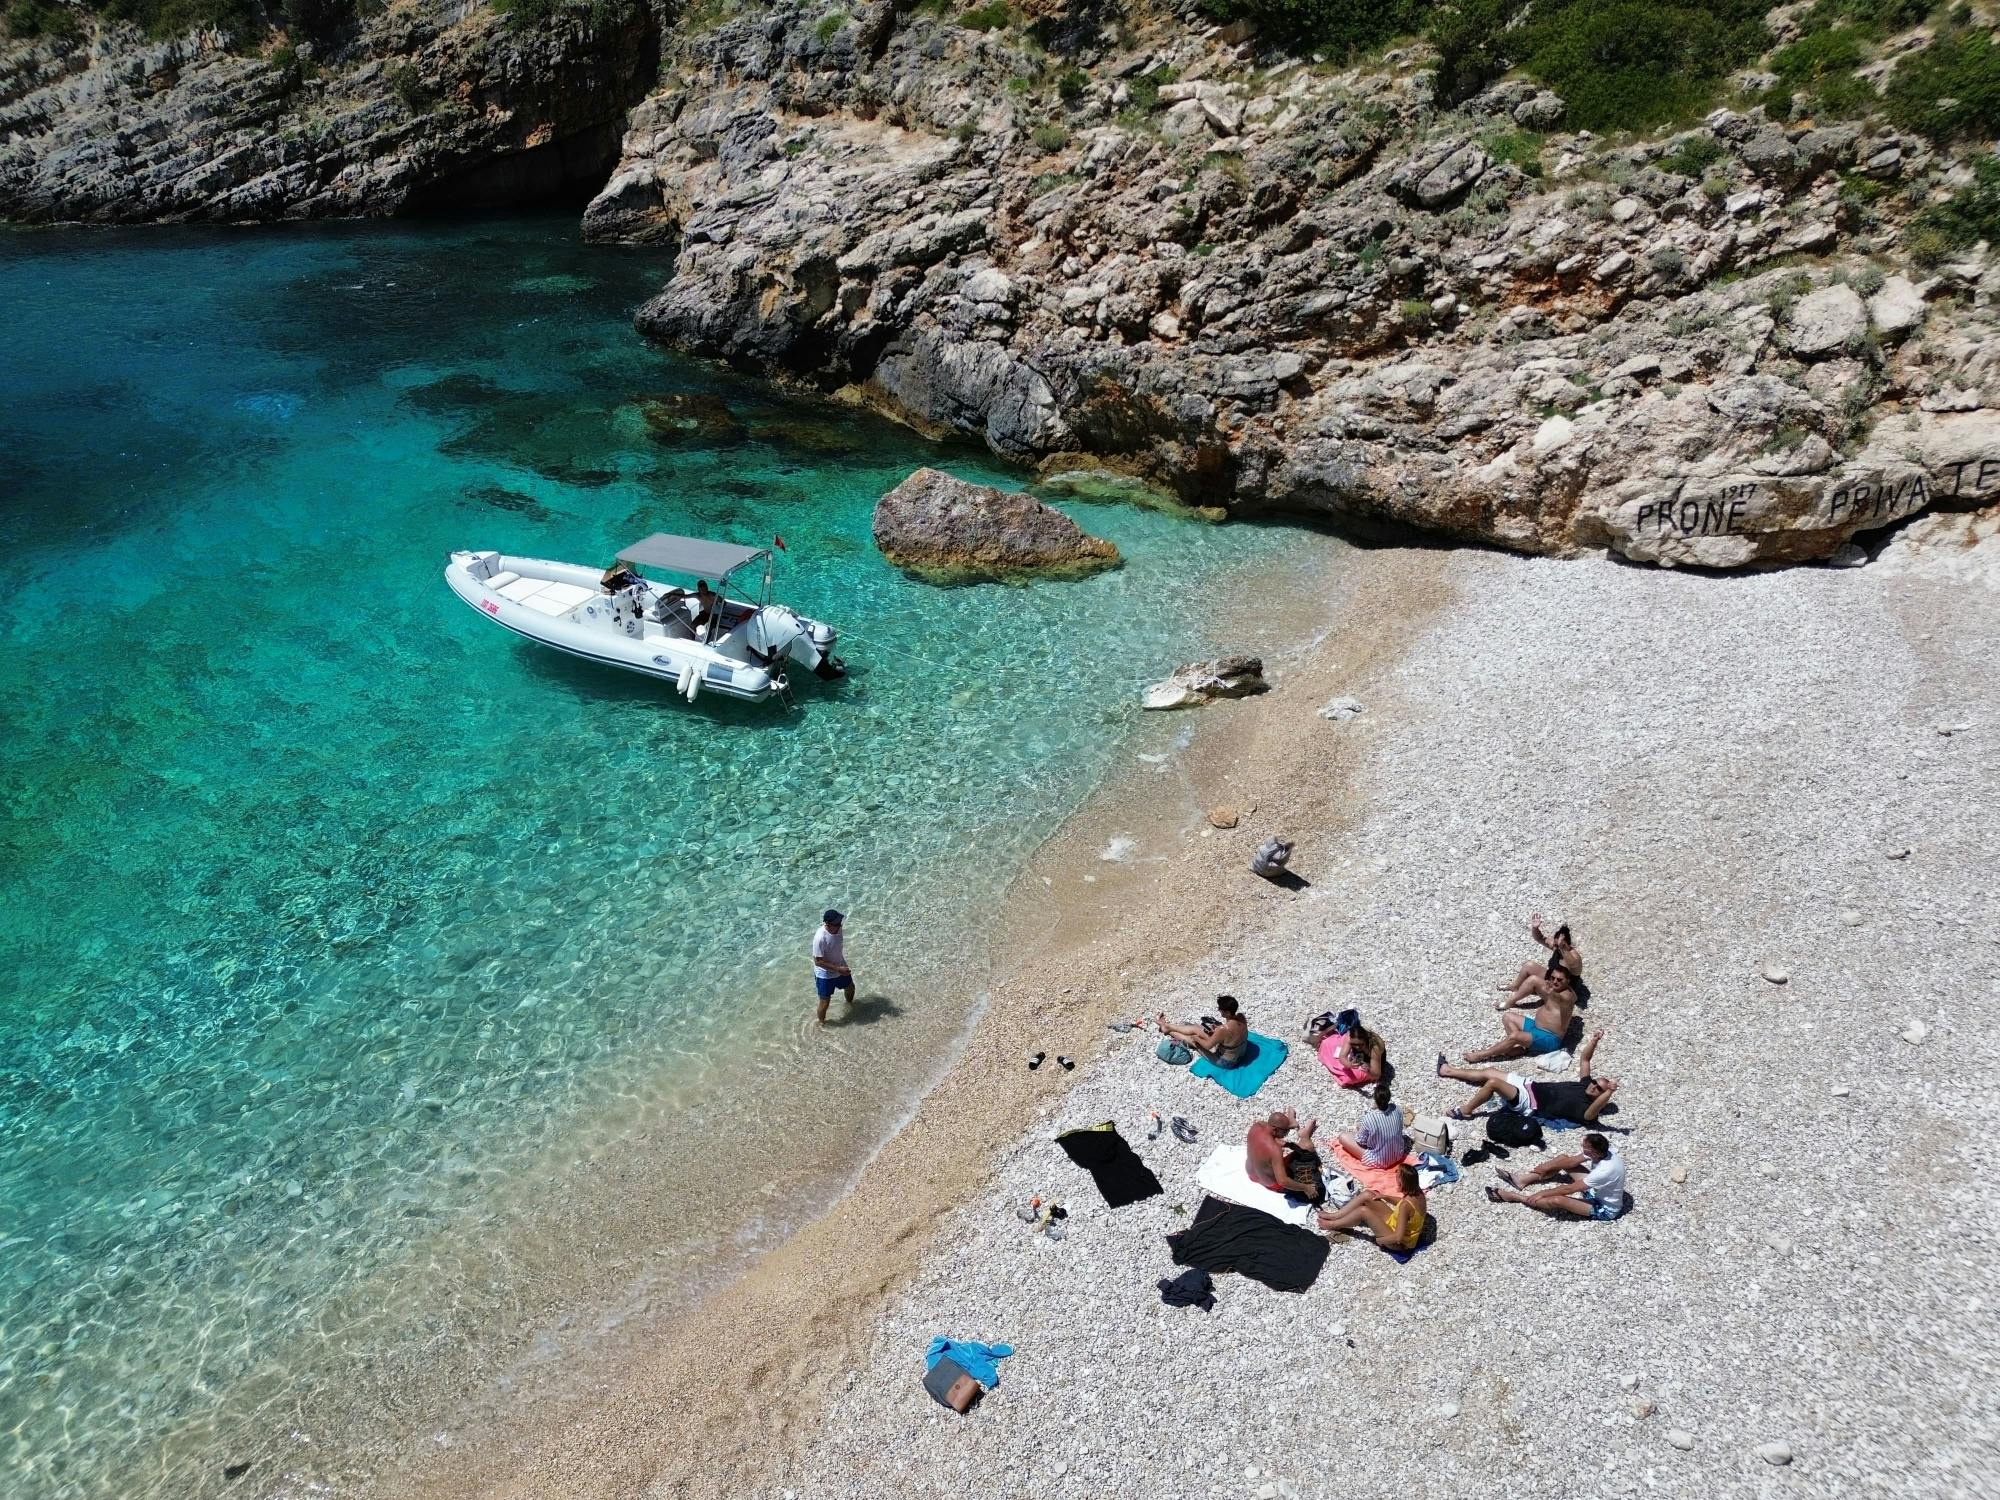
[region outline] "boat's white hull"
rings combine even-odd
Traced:
[[[786,684],[782,661],[752,662],[740,642],[725,639],[719,646],[693,639],[674,639],[656,623],[615,610],[613,598],[602,589],[598,572],[583,566],[483,552],[453,552],[444,570],[447,584],[462,601],[513,634],[579,658],[673,683],[679,695],[690,700],[707,691],[749,701],[762,701],[782,693]],[[832,632],[820,624],[784,613],[804,628],[806,644],[796,655],[810,662],[831,661]]]

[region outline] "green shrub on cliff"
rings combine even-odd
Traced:
[[[1202,11],[1220,21],[1247,20],[1269,39],[1302,47],[1347,54],[1369,50],[1399,35],[1416,32],[1421,26],[1425,7],[1420,0],[1199,0]]]
[[[1944,203],[1927,207],[1917,214],[1904,234],[1904,246],[1912,259],[1923,265],[1934,265],[1981,240],[2000,241],[2000,159],[1985,154],[1974,164],[1974,182]]]
[[[988,0],[990,2],[964,11],[958,16],[958,24],[965,29],[979,31],[1003,29],[1012,24],[1013,12],[1005,0]]]
[[[5,11],[5,21],[9,35],[22,40],[72,41],[82,36],[83,27],[75,12],[58,0],[17,0]]]
[[[1519,67],[1549,86],[1566,100],[1568,127],[1597,129],[1644,128],[1693,115],[1706,103],[1723,73],[1757,55],[1769,41],[1760,0],[1564,0],[1556,4],[1506,0],[1459,0],[1442,8],[1432,30],[1441,54],[1441,81],[1450,95],[1477,88],[1504,67]]]
[[[130,21],[139,26],[151,37],[162,38],[200,29],[217,29],[239,37],[246,37],[263,30],[263,22],[252,0],[109,0],[101,9],[106,19]]]
[[[1889,114],[1900,124],[1942,141],[2000,134],[2000,48],[1992,31],[1963,30],[1939,35],[1929,48],[1902,58],[1891,77],[1887,94]]]

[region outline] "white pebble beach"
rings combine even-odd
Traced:
[[[2000,741],[1992,700],[2000,594],[1887,567],[1718,578],[1470,554],[1449,560],[1453,600],[1375,676],[1342,682],[1366,711],[1328,723],[1294,670],[1265,698],[1200,711],[1276,716],[1298,738],[1361,737],[1358,775],[1337,791],[1351,821],[1332,841],[1297,827],[1306,891],[1279,900],[1244,873],[1240,908],[1205,961],[1074,1000],[1114,1016],[1203,1014],[1225,990],[1293,1051],[1273,1081],[1248,1103],[1155,1059],[1149,1032],[1123,1033],[1068,1081],[1052,1076],[1032,1129],[995,1149],[990,1181],[937,1224],[929,1249],[794,1454],[774,1454],[759,1491],[814,1499],[887,1495],[1171,1497],[1989,1493],[2000,1426],[2000,1299],[1992,1104],[2000,1074],[2000,845],[1994,805]],[[1403,1105],[1434,1115],[1470,1092],[1432,1076],[1432,1058],[1494,1037],[1493,983],[1536,951],[1523,926],[1531,907],[1573,922],[1591,983],[1584,1025],[1609,1029],[1596,1067],[1623,1081],[1615,1123],[1636,1204],[1619,1223],[1561,1222],[1483,1197],[1493,1162],[1430,1196],[1438,1239],[1406,1264],[1344,1238],[1305,1295],[1221,1275],[1214,1312],[1164,1306],[1155,1286],[1178,1271],[1163,1237],[1193,1215],[1200,1159],[1278,1105],[1350,1130],[1359,1109],[1298,1040],[1304,1017],[1350,1004],[1387,1037]],[[1058,1130],[1111,1119],[1166,1186],[1162,1196],[1113,1211],[1052,1140]],[[996,1390],[963,1418],[924,1397],[922,1351],[936,1334],[1014,1345]],[[1033,1233],[1014,1210],[1037,1194],[1070,1210],[1061,1242]],[[1151,1110],[1196,1123],[1198,1144],[1146,1138]],[[1181,831],[1245,857],[1265,828],[1256,818],[1230,834]]]

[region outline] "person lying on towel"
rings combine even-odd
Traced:
[[[1364,1188],[1340,1210],[1322,1210],[1317,1217],[1318,1226],[1330,1236],[1366,1227],[1381,1247],[1395,1251],[1415,1250],[1422,1234],[1427,1216],[1427,1204],[1415,1166],[1405,1162],[1398,1170],[1399,1195],[1392,1196]]]
[[[1204,1018],[1198,1024],[1170,1023],[1162,1011],[1157,1017],[1157,1024],[1162,1034],[1187,1046],[1219,1066],[1236,1066],[1243,1061],[1248,1049],[1249,1028],[1234,996],[1222,995],[1216,1000],[1220,1018]]]
[[[1250,1126],[1246,1137],[1246,1170],[1253,1181],[1276,1192],[1297,1194],[1310,1203],[1319,1202],[1324,1193],[1320,1175],[1321,1159],[1312,1142],[1317,1120],[1308,1121],[1301,1129],[1288,1111],[1279,1110]],[[1287,1140],[1296,1132],[1296,1142]]]
[[[1520,1004],[1535,1006],[1532,1014],[1524,1019],[1518,1010],[1508,1009],[1503,1016],[1503,1039],[1490,1047],[1466,1052],[1463,1061],[1471,1065],[1558,1051],[1574,1015],[1577,998],[1569,972],[1559,963],[1550,963],[1546,989],[1527,996]]]
[[[1593,1033],[1576,1054],[1579,1076],[1576,1082],[1532,1080],[1501,1069],[1451,1067],[1439,1053],[1436,1070],[1439,1076],[1475,1086],[1477,1091],[1466,1103],[1448,1112],[1451,1118],[1465,1121],[1477,1113],[1489,1100],[1498,1099],[1503,1109],[1579,1124],[1594,1124],[1619,1086],[1618,1079],[1593,1075],[1594,1054],[1605,1033],[1601,1028]]]

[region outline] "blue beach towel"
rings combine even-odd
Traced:
[[[1234,1067],[1220,1067],[1206,1057],[1196,1059],[1191,1071],[1197,1076],[1213,1079],[1228,1092],[1239,1099],[1246,1099],[1255,1094],[1285,1060],[1289,1049],[1283,1040],[1254,1033],[1249,1034],[1245,1058]]]
[[[934,1338],[925,1356],[927,1370],[934,1368],[941,1359],[949,1357],[969,1375],[986,1387],[996,1387],[999,1379],[998,1362],[1014,1352],[1011,1345],[961,1341],[939,1336]]]

